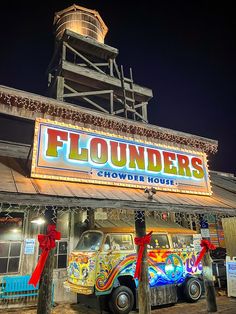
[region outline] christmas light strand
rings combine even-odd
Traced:
[[[132,222],[137,221],[144,222],[145,219],[155,221],[159,221],[174,222],[182,226],[192,229],[193,225],[199,228],[201,219],[205,219],[207,221],[215,221],[216,223],[220,222],[222,218],[235,217],[236,215],[225,214],[217,213],[209,213],[205,214],[201,213],[190,213],[175,211],[177,212],[162,212],[146,210],[138,211],[133,210],[106,208],[100,209],[106,214],[107,218],[101,220],[106,220],[114,222],[116,221],[120,221],[132,223]],[[21,205],[6,203],[0,203],[0,212],[4,213],[4,217],[6,217],[6,220],[12,218],[11,214],[14,212],[23,212],[28,215],[30,213],[35,213],[35,217],[40,217],[45,215],[45,211],[50,208],[53,212],[53,217],[54,221],[62,216],[67,213],[72,213],[75,215],[81,213],[86,217],[84,221],[88,223],[89,219],[88,211],[96,212],[96,210],[89,207],[67,207],[55,206]]]

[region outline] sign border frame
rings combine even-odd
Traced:
[[[124,136],[110,132],[103,131],[81,126],[71,124],[42,118],[36,118],[35,121],[34,137],[32,158],[31,169],[31,178],[47,179],[59,181],[77,182],[84,183],[91,183],[97,185],[116,186],[143,189],[153,185],[149,184],[145,186],[119,182],[104,181],[100,180],[75,178],[57,175],[53,175],[41,174],[37,173],[36,168],[37,159],[38,145],[39,128],[41,123],[51,124],[52,125],[66,127],[73,129],[87,132],[91,132],[99,135],[103,135],[116,138],[117,139],[123,139],[143,144],[143,140],[138,139],[128,136]],[[186,149],[179,146],[179,150],[184,153],[184,152],[192,154],[200,155],[203,159],[206,172],[206,188],[208,192],[202,192],[186,190],[174,188],[168,188],[155,186],[156,191],[166,191],[175,193],[201,195],[205,195],[209,196],[212,195],[211,182],[209,173],[207,156],[205,152],[199,151],[192,149]],[[173,146],[161,143],[160,144],[150,141],[145,141],[145,144],[149,145],[148,144],[160,147],[162,149],[172,149],[176,151],[176,146]]]

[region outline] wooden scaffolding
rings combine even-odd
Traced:
[[[48,69],[49,77],[49,96],[57,99],[104,112],[113,115],[117,115],[137,121],[148,122],[147,115],[147,106],[148,102],[152,97],[152,90],[135,84],[133,80],[132,69],[130,69],[130,77],[125,77],[124,73],[123,66],[119,67],[116,62],[116,58],[118,54],[117,49],[99,42],[88,37],[83,36],[66,28],[62,37],[56,41],[54,55]]]

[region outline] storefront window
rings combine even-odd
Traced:
[[[22,247],[23,227],[23,220],[24,216],[23,213],[8,213],[2,212],[0,215],[0,274],[13,273],[19,272],[20,260],[21,251]]]
[[[170,247],[168,238],[166,234],[152,234],[150,245],[148,245],[149,250],[150,249],[169,249]]]
[[[193,246],[193,236],[191,235],[172,235],[172,240],[174,249],[175,248],[192,248]]]

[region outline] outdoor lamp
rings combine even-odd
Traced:
[[[17,233],[21,232],[21,229],[17,228],[15,228],[11,230],[13,233]]]
[[[45,219],[39,216],[38,217],[34,217],[31,221],[31,223],[38,224],[36,225],[41,225],[45,223]]]

